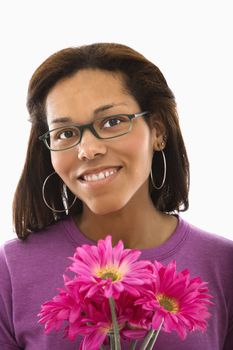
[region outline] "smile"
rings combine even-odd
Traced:
[[[111,169],[107,169],[97,172],[99,173],[95,173],[91,174],[91,173],[84,175],[80,177],[81,180],[87,182],[95,182],[103,180],[108,178],[112,176],[118,172],[119,170],[119,168],[109,168]]]

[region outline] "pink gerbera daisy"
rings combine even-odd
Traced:
[[[181,339],[185,339],[187,332],[198,330],[205,331],[207,326],[207,320],[210,316],[207,307],[208,304],[213,304],[209,299],[213,297],[208,294],[207,282],[202,282],[202,280],[198,277],[190,279],[190,274],[187,269],[178,273],[176,270],[176,263],[172,262],[165,266],[156,261],[155,266],[158,272],[158,279],[151,284],[151,290],[146,293],[143,297],[139,299],[136,303],[141,304],[143,308],[149,311],[154,311],[154,315],[152,319],[152,326],[154,329],[158,329],[162,321],[164,320],[162,330],[169,332],[174,330],[178,333]]]
[[[79,287],[78,282],[75,286],[69,286],[69,279],[64,275],[65,289],[59,289],[60,292],[49,301],[47,301],[42,304],[40,313],[38,315],[40,318],[39,323],[45,324],[45,332],[48,333],[53,329],[58,330],[61,328],[63,322],[67,322],[68,326],[66,329],[67,335],[70,339],[74,339],[77,333],[73,330],[77,328],[77,323],[81,319],[84,305],[83,301],[84,297],[79,292]]]
[[[112,241],[111,236],[107,236],[104,240],[99,240],[97,246],[84,245],[76,249],[76,253],[72,259],[73,263],[69,269],[77,274],[79,281],[83,284],[80,290],[82,292],[87,290],[86,297],[90,298],[98,292],[102,291],[105,297],[117,299],[122,291],[126,291],[131,294],[136,296],[140,296],[140,287],[146,283],[150,282],[153,277],[153,273],[154,269],[153,264],[148,261],[137,261],[141,253],[139,250],[124,249],[122,241],[119,241],[115,247],[112,247]]]
[[[109,339],[114,336],[113,330],[113,326],[112,317],[111,313],[108,299],[104,298],[102,303],[97,303],[89,301],[85,306],[85,316],[83,316],[81,321],[82,325],[79,329],[79,334],[83,336],[82,344],[81,342],[80,346],[80,350],[84,349],[95,350],[100,349],[100,346],[105,343],[109,343]],[[121,309],[119,311],[116,318],[119,331],[124,328],[127,319]]]

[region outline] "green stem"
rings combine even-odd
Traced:
[[[111,296],[109,299],[109,303],[111,311],[112,320],[114,336],[115,348],[115,350],[121,350],[120,340],[119,329],[118,325],[117,320],[115,309],[115,302],[113,298]]]
[[[145,337],[140,349],[141,350],[147,350],[147,346],[149,343],[155,331],[153,331],[155,330],[151,328],[149,332],[147,333],[146,337]]]
[[[148,345],[148,348],[145,350],[152,350],[154,345],[161,330],[164,320],[164,318],[163,318],[160,325],[158,329],[154,334],[151,339]]]
[[[115,346],[114,335],[115,334],[109,333],[110,345],[110,350],[115,350]]]
[[[130,346],[130,350],[135,350],[136,349],[137,341],[138,340],[134,340],[131,344]]]

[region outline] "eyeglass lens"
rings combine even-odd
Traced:
[[[53,150],[60,150],[72,147],[80,142],[81,134],[80,130],[85,131],[83,130],[87,128],[93,132],[91,129],[91,124],[99,137],[99,138],[104,139],[113,138],[124,134],[130,131],[131,123],[130,118],[126,115],[119,115],[115,116],[111,116],[99,119],[96,119],[93,123],[86,126],[80,126],[79,128],[75,126],[67,126],[55,129],[50,131],[48,140],[47,138],[48,146]]]

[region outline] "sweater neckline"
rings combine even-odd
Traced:
[[[170,258],[178,251],[183,244],[187,238],[190,231],[190,227],[188,223],[178,215],[177,216],[178,222],[176,227],[174,231],[168,240],[161,245],[153,248],[141,249],[141,259],[155,259],[161,261],[166,260],[164,259]],[[96,245],[95,241],[88,238],[80,231],[72,217],[70,217],[63,221],[62,222],[65,231],[69,237],[72,241],[74,245],[79,246],[84,244],[91,245]]]

